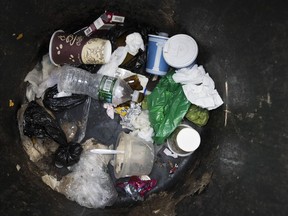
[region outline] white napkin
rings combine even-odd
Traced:
[[[135,32],[136,33],[129,34],[126,38],[125,43],[126,41],[126,45],[125,47],[123,46],[119,47],[113,52],[109,62],[101,67],[97,73],[113,77],[115,77],[116,73],[117,70],[119,66],[124,60],[127,54],[128,53],[129,53],[134,56],[138,53],[139,49],[145,50],[144,45],[143,39],[139,33]]]
[[[143,40],[140,34],[136,32],[135,33],[129,34],[126,38],[125,43],[126,41],[126,46],[128,50],[129,53],[134,56],[137,54],[139,49],[143,50],[143,51],[145,50],[144,45],[144,44]]]
[[[55,67],[51,62],[48,54],[46,54],[45,56],[44,54],[42,61],[36,65],[34,69],[27,74],[24,80],[24,82],[29,82],[29,84],[26,91],[26,98],[27,98],[29,102],[35,99],[35,97],[40,98],[48,87],[43,85],[41,86],[40,84],[48,80],[52,74],[53,71]]]
[[[215,84],[211,77],[206,73],[204,68],[195,64],[194,66],[187,68],[182,68],[176,71],[176,72],[173,76],[174,81],[183,85],[182,87],[186,97],[191,103],[206,109],[210,110],[215,109],[222,105],[223,101],[215,88]]]

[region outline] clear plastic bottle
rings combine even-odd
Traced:
[[[138,97],[138,93],[132,90],[131,88],[124,80],[100,74],[93,74],[85,70],[67,65],[60,68],[60,74],[58,84],[58,91],[61,92],[63,91],[67,93],[82,94],[88,95],[94,99],[101,100],[106,102],[111,103],[116,106],[120,104],[124,103],[130,100],[137,101]]]

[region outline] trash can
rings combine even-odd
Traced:
[[[0,60],[1,73],[0,98],[0,135],[1,139],[0,210],[1,215],[87,215],[253,215],[287,215],[288,211],[287,203],[288,151],[287,145],[288,139],[286,113],[288,104],[286,98],[288,92],[287,83],[288,28],[286,19],[288,15],[285,2],[279,1],[190,1],[161,0],[156,2],[151,0],[125,1],[65,1],[1,1]],[[153,195],[143,202],[125,206],[114,206],[103,209],[89,209],[79,205],[47,187],[33,170],[34,163],[30,162],[22,147],[17,126],[16,113],[23,101],[26,85],[23,81],[25,76],[35,65],[41,56],[47,52],[50,37],[55,30],[83,27],[83,23],[90,23],[105,10],[117,11],[139,22],[147,23],[173,35],[180,32],[190,34],[197,42],[199,47],[198,62],[203,64],[213,78],[224,103],[222,107],[212,112],[208,125],[204,127],[201,145],[195,153],[189,169],[181,174],[181,178],[166,190]]]

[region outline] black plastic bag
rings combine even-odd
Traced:
[[[55,98],[53,97],[58,93],[57,86],[58,85],[56,85],[52,87],[47,89],[44,96],[43,103],[45,107],[52,111],[57,112],[61,112],[72,108],[84,103],[87,98],[87,96],[86,95],[82,95],[74,94],[70,96],[65,97]]]
[[[41,139],[46,138],[50,138],[54,140],[56,142],[61,145],[67,145],[67,140],[65,134],[54,118],[41,106],[36,102],[35,101],[31,101],[28,105],[28,106],[24,113],[23,132],[25,136],[32,137],[34,136]]]
[[[146,51],[139,50],[139,52],[134,56],[126,62],[123,62],[120,66],[120,67],[135,73],[142,74],[146,75],[145,74],[145,70],[146,62],[147,55],[146,57]]]
[[[56,166],[60,167],[65,166],[70,166],[78,162],[80,158],[80,156],[83,150],[82,146],[78,143],[77,143],[72,142],[67,145],[63,146],[60,146],[55,153],[55,162]]]
[[[79,161],[82,150],[81,144],[76,143],[72,143],[68,144],[66,136],[64,132],[53,117],[41,106],[35,101],[31,101],[28,105],[24,113],[23,132],[25,136],[32,137],[36,137],[41,139],[46,138],[50,138],[56,142],[60,145],[56,152],[55,159],[58,165],[65,166],[71,166]]]

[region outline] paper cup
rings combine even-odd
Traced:
[[[169,66],[164,59],[163,54],[163,49],[165,44],[168,39],[169,38],[165,36],[151,35],[149,34],[148,48],[147,55],[146,72],[153,74],[162,76],[166,75],[167,72],[169,68]]]
[[[71,34],[65,33],[62,29],[54,32],[50,40],[49,49],[49,54],[51,62],[55,65],[72,64],[70,65],[89,64],[104,64],[109,61],[111,56],[112,48],[110,41],[98,38],[92,38]]]
[[[181,157],[189,156],[190,155],[199,147],[201,140],[199,133],[194,129],[188,125],[182,124],[180,124],[175,130],[169,138],[168,137],[167,144],[168,148],[174,153]]]

